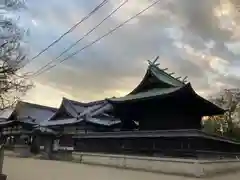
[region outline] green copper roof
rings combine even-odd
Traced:
[[[182,77],[176,78],[171,75],[164,70],[159,68],[156,62],[158,58],[156,58],[153,62],[149,61],[148,69],[143,79],[137,87],[130,93],[124,97],[107,99],[111,104],[122,104],[134,101],[143,100],[147,100],[152,99],[158,97],[163,97],[167,95],[173,95],[173,93],[175,97],[183,96],[179,94],[183,92],[184,96],[189,97],[190,102],[195,103],[201,109],[198,111],[205,115],[223,114],[224,110],[205,99],[201,97],[195,92],[190,83],[186,83],[186,78],[180,79]],[[150,78],[155,78],[153,79]]]
[[[136,94],[133,94],[118,98],[114,98],[108,99],[111,101],[116,102],[120,102],[136,100],[155,97],[158,96],[165,95],[176,92],[177,91],[183,87],[174,87],[172,88],[157,88],[149,90],[145,92],[141,92]]]
[[[164,69],[161,69],[157,66],[160,64],[156,63],[158,58],[156,58],[153,62],[149,61],[149,65],[146,73],[144,77],[138,86],[131,92],[128,94],[135,94],[141,92],[146,91],[145,85],[151,83],[149,84],[153,84],[149,79],[153,76],[156,80],[157,78],[157,82],[154,83],[155,87],[153,88],[157,88],[176,87],[180,87],[185,85],[185,80],[184,78],[181,82],[180,78],[176,78],[171,75],[171,74],[166,72]],[[157,84],[159,85],[156,85]]]
[[[113,104],[124,104],[130,102],[136,102],[142,100],[148,100],[161,97],[164,97],[168,95],[175,95],[179,97],[179,92],[183,92],[184,96],[188,97],[194,101],[190,101],[199,108],[199,112],[204,115],[210,115],[223,114],[225,110],[203,98],[197,94],[195,92],[192,87],[190,83],[188,83],[183,86],[167,88],[157,88],[149,90],[145,92],[141,92],[134,94],[130,94],[126,96],[118,98],[114,98],[108,99],[109,102]]]
[[[158,66],[154,65],[149,65],[149,69],[153,75],[159,79],[160,81],[164,81],[163,82],[175,87],[182,86],[185,84],[185,83],[173,77],[167,73],[163,70],[161,70]]]

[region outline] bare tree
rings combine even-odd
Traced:
[[[226,111],[224,115],[209,117],[207,121],[204,122],[204,130],[208,132],[216,133],[233,138],[238,139],[240,139],[240,89],[236,88],[237,89],[226,89],[219,94],[217,98],[211,98],[211,101],[221,107],[225,109],[226,109]]]
[[[27,57],[24,53],[24,50],[22,46],[22,40],[24,36],[24,29],[20,28],[14,20],[5,16],[5,14],[1,14],[0,19],[0,111],[12,107],[16,103],[18,99],[22,96],[32,87],[32,83],[28,79],[28,73],[22,73],[19,71],[24,65],[27,61]],[[4,0],[8,12],[12,6],[12,10],[16,11],[17,7],[21,9],[21,3],[15,0]]]

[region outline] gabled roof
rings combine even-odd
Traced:
[[[72,100],[66,99],[68,98],[63,98],[60,107],[56,113],[52,116],[51,120],[61,119],[68,118],[74,118],[79,117],[81,113],[85,114],[87,113],[89,114],[90,112],[95,110],[103,106],[108,101],[103,100],[90,102],[89,103],[85,103]]]
[[[38,123],[42,121],[50,119],[52,116],[57,110],[56,108],[40,105],[26,102],[20,101],[19,101],[15,107],[15,108],[8,118],[8,120],[14,120],[27,121],[31,121],[35,123]]]
[[[0,118],[2,119],[6,119],[7,120],[14,110],[13,108],[9,108],[9,109],[2,110],[0,113]]]
[[[74,118],[61,120],[47,121],[43,122],[42,121],[40,125],[44,127],[53,126],[65,125],[81,123],[81,122],[85,122],[99,125],[106,126],[110,126],[118,124],[122,123],[121,122],[119,119],[112,119],[105,117],[107,118],[98,118],[88,117],[84,119],[82,118],[78,119]]]
[[[62,102],[59,109],[58,110],[52,117],[49,121],[45,121],[40,124],[43,126],[51,126],[58,125],[73,124],[85,121],[89,123],[97,124],[106,126],[110,126],[122,122],[109,114],[107,113],[112,110],[112,105],[106,100],[95,101],[87,103],[79,102],[63,98]]]
[[[138,86],[131,92],[128,94],[134,94],[151,89],[156,88],[169,88],[183,86],[185,85],[185,82],[186,76],[181,82],[180,77],[178,78],[173,77],[172,74],[168,73],[165,70],[167,69],[161,69],[157,66],[159,65],[157,62],[158,56],[153,62],[149,61],[149,65],[147,69],[146,73],[144,77]]]

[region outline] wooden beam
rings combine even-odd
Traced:
[[[180,76],[176,78],[174,79],[180,79],[182,77]]]
[[[176,73],[173,72],[172,73],[168,73],[170,76]]]
[[[167,70],[169,69],[167,68],[163,68],[165,69],[160,69],[164,71]]]

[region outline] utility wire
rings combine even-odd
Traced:
[[[105,37],[116,31],[118,29],[125,25],[127,23],[135,18],[155,5],[161,1],[159,0],[154,1],[150,6],[149,4],[149,6],[138,13],[125,21],[117,26],[113,29],[108,32],[102,36],[98,38],[82,48],[72,53],[68,56],[59,62],[58,64],[62,63],[72,57],[84,50],[88,48]],[[55,65],[50,66],[40,73],[39,73],[34,76],[40,76],[38,75],[42,74],[47,71],[57,66],[57,64],[53,64]]]
[[[99,23],[85,34],[82,37],[72,44],[66,49],[58,56],[54,59],[49,62],[45,65],[39,69],[33,74],[32,74],[33,76],[39,73],[54,62],[58,60],[63,55],[75,46],[86,37],[95,30],[109,18],[115,13],[124,5],[130,0],[126,0],[122,3],[107,16]]]
[[[73,31],[78,26],[90,17],[102,7],[109,1],[107,0],[103,0],[100,4],[93,9],[88,15],[83,18],[78,22],[75,24],[67,31],[63,34],[57,39],[54,41],[49,45],[41,51],[38,54],[31,58],[31,60],[27,62],[29,63],[31,62],[42,54],[55,44],[58,42],[65,36],[69,33]]]

